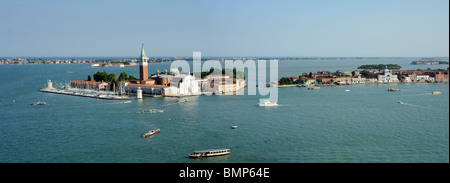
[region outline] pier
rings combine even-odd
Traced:
[[[100,91],[87,89],[80,90],[82,89],[72,89],[64,88],[63,90],[59,90],[53,87],[51,80],[48,80],[47,85],[48,86],[38,91],[42,92],[59,94],[76,96],[93,98],[111,100],[125,100],[138,99],[135,97],[130,97],[127,95],[119,95],[118,96],[116,92]]]

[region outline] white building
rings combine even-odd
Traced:
[[[195,78],[195,77],[189,74],[178,74],[180,75],[175,75],[172,80],[170,86],[171,88],[176,87],[178,91],[177,92],[178,95],[200,95],[201,93],[200,88],[198,82]]]
[[[430,75],[418,75],[416,76],[417,82],[434,82],[435,80],[435,78],[433,77],[428,76]]]
[[[387,67],[384,71],[383,69],[383,73],[382,75],[378,75],[378,82],[381,83],[386,83],[399,82],[397,75],[392,75],[392,73]]]
[[[359,76],[356,78],[352,78],[352,83],[355,84],[361,84],[366,82],[366,78],[362,78]]]
[[[230,94],[230,95],[246,87],[246,81],[243,79],[239,79],[229,78],[231,77],[227,75],[223,75],[219,74],[221,75],[212,75],[206,76],[202,81],[201,79],[201,84],[202,92],[218,94]]]
[[[405,79],[404,83],[405,82],[412,82],[411,78],[409,77],[404,77]]]

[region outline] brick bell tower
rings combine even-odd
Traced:
[[[140,59],[140,63],[139,67],[140,71],[140,82],[141,84],[145,84],[145,81],[148,80],[148,65],[147,61],[150,59],[147,57],[146,57],[144,49],[144,45],[142,42],[141,54]]]

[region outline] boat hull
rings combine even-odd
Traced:
[[[158,130],[153,133],[149,134],[145,134],[141,137],[145,138],[155,135],[161,132],[159,131],[161,130]]]
[[[190,154],[189,155],[190,158],[203,158],[219,156],[229,155],[230,154],[230,150],[228,149],[218,149],[216,150],[211,150],[195,151],[194,153]]]
[[[204,155],[196,154],[189,154],[189,157],[192,158],[205,158],[210,157],[223,156],[228,155],[231,153],[229,152],[225,153],[217,154],[208,154]]]

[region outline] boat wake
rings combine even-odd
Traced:
[[[411,104],[399,101],[398,102],[399,104],[413,107],[426,108],[424,107],[419,105]]]

